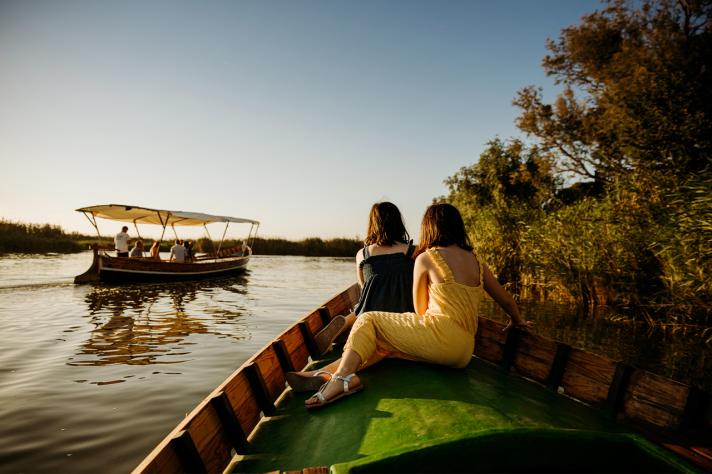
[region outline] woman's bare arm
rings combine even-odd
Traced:
[[[363,273],[361,267],[361,263],[364,259],[363,253],[363,249],[357,252],[356,257],[356,267],[357,279],[360,286],[363,287],[364,285],[364,280]]]
[[[426,259],[430,258],[424,253],[416,258],[413,277],[413,301],[415,310],[417,314],[422,315],[426,312],[429,303],[428,286],[428,269]]]
[[[489,269],[486,265],[482,265],[482,269],[484,273],[483,283],[484,289],[506,313],[511,318],[505,329],[506,331],[512,327],[529,328],[533,326],[533,322],[528,321],[521,316],[518,306],[512,297],[499,283],[494,277]]]

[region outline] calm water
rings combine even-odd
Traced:
[[[0,472],[102,472],[121,473],[130,471],[177,422],[245,360],[286,327],[353,281],[354,273],[352,259],[292,257],[254,257],[245,276],[189,283],[170,283],[115,286],[73,285],[72,278],[89,267],[90,253],[61,256],[0,258],[0,418]],[[699,335],[649,333],[639,326],[611,323],[603,316],[583,318],[575,315],[569,307],[553,304],[522,304],[525,313],[537,323],[536,331],[579,346],[709,388],[707,374],[712,373],[712,352]],[[498,311],[489,303],[484,312],[497,317]]]

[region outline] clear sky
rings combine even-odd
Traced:
[[[287,238],[364,236],[369,207],[378,200],[390,200],[401,208],[410,232],[416,236],[422,212],[434,197],[447,193],[442,181],[463,166],[474,163],[490,138],[517,136],[511,102],[517,90],[529,84],[543,85],[548,95],[555,90],[540,66],[547,38],[558,38],[560,30],[602,6],[594,0],[448,1],[385,0],[381,1],[200,1],[0,0],[0,218],[28,222],[60,224],[68,230],[94,232],[84,217],[73,209],[94,204],[118,203],[246,217],[261,220],[260,235]],[[104,221],[100,225],[104,234],[116,234],[119,224]]]

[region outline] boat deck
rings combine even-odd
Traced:
[[[348,313],[359,298],[359,286],[354,283],[297,321],[238,368],[170,431],[134,470],[134,474],[181,472],[258,472],[300,470],[305,474],[352,472],[535,472],[712,472],[712,398],[703,391],[539,335],[518,331],[503,332],[504,324],[480,317],[472,363],[468,368],[457,370],[390,359],[361,373],[365,390],[316,412],[307,412],[302,403],[310,394],[297,394],[285,389],[285,373],[306,366],[318,356],[313,337],[335,315]]]
[[[387,360],[361,373],[364,390],[319,410],[307,412],[302,403],[310,394],[296,394],[288,390],[277,405],[276,414],[262,421],[251,438],[248,452],[235,458],[230,468],[234,472],[259,472],[301,470],[310,467],[331,466],[337,472],[365,470],[387,472],[396,468],[426,472],[449,471],[486,471],[519,470],[524,466],[530,471],[561,470],[568,455],[577,471],[588,464],[580,458],[587,455],[590,471],[607,471],[606,462],[615,462],[615,470],[672,471],[694,471],[684,461],[634,434],[600,410],[593,409],[534,383],[506,373],[494,365],[475,358],[465,371],[398,360]],[[617,448],[632,464],[610,458]],[[633,447],[648,453],[637,457]],[[546,463],[553,457],[558,458],[555,465]],[[438,456],[432,451],[433,447],[442,449]],[[398,454],[397,464],[387,464]],[[566,449],[567,441],[576,449]]]

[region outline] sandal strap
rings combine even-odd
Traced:
[[[344,393],[349,392],[349,388],[348,384],[355,375],[355,373],[350,374],[345,376],[334,375],[329,372],[325,371],[321,371],[316,374],[321,373],[325,373],[333,376],[329,381],[324,383],[314,395],[321,403],[327,402],[324,393],[326,388],[331,382],[335,380],[339,380],[343,382],[343,389]]]
[[[316,372],[311,376],[318,376],[324,374],[331,376],[333,376],[334,375],[330,372],[325,370],[321,370]]]
[[[314,395],[317,399],[318,398],[321,403],[325,402],[324,390],[325,390],[328,385],[331,381],[330,379],[329,381],[325,382]]]
[[[349,389],[349,383],[351,380],[355,375],[355,373],[354,373],[344,376],[335,375],[332,377],[343,382],[343,391],[348,393]]]

